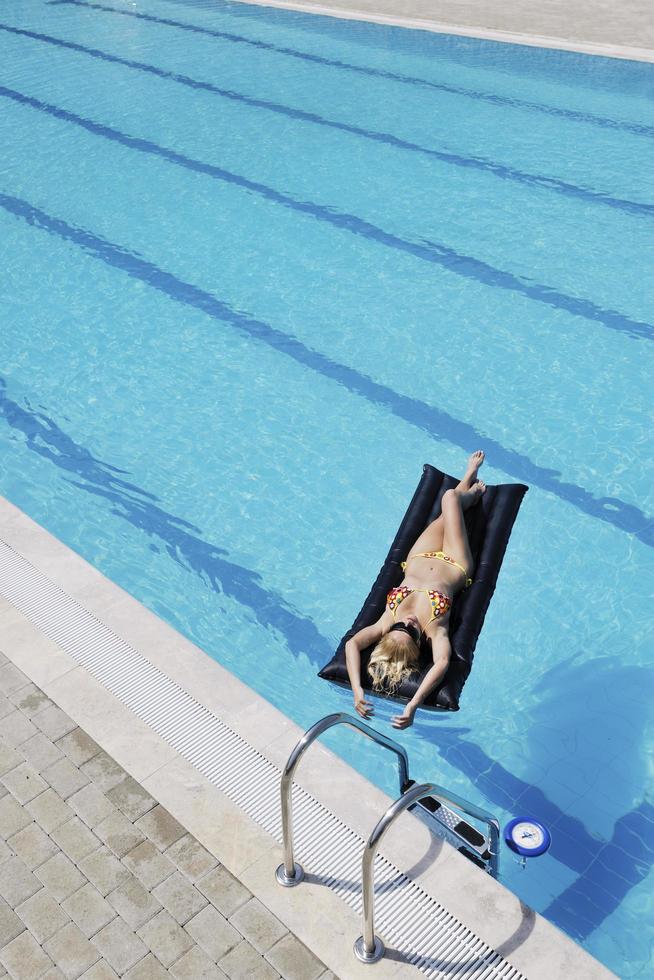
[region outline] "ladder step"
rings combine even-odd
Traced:
[[[486,837],[476,828],[463,819],[456,813],[436,798],[426,797],[407,808],[411,811],[422,814],[428,821],[433,832],[452,843],[459,851],[481,868],[487,869],[490,858]],[[409,779],[402,788],[403,795],[415,784],[414,780]]]

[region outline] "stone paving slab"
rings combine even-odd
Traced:
[[[334,975],[260,902],[154,798],[0,653],[0,977],[15,980],[112,980],[122,977],[131,980],[327,980]]]

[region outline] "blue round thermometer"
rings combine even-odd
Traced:
[[[530,817],[518,817],[511,820],[504,829],[504,839],[508,847],[523,858],[540,856],[548,850],[551,844],[551,835],[547,828],[540,822]]]

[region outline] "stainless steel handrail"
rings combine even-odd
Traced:
[[[300,883],[304,875],[302,867],[294,862],[292,831],[292,808],[291,795],[294,772],[305,751],[320,735],[330,728],[340,724],[344,724],[359,731],[372,740],[395,753],[398,758],[399,789],[401,794],[409,778],[408,758],[404,749],[391,739],[372,728],[356,717],[343,713],[335,713],[320,720],[304,733],[292,751],[285,766],[281,781],[281,802],[284,861],[276,870],[276,877],[279,884],[289,888]]]
[[[412,787],[390,806],[374,828],[364,848],[362,864],[363,918],[363,935],[354,943],[354,952],[358,959],[365,963],[374,963],[383,957],[385,950],[383,943],[374,933],[374,890],[373,869],[374,859],[379,845],[388,828],[402,812],[425,797],[432,796],[487,824],[489,828],[490,873],[496,878],[499,868],[499,848],[500,826],[496,818],[486,811],[447,791],[437,784],[429,783]]]

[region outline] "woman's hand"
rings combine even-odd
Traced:
[[[354,706],[356,711],[362,718],[367,719],[371,717],[374,712],[374,707],[372,702],[366,700],[362,688],[354,692]]]
[[[417,708],[409,704],[408,704],[401,715],[392,716],[392,727],[399,729],[406,729],[412,725],[416,709]]]

